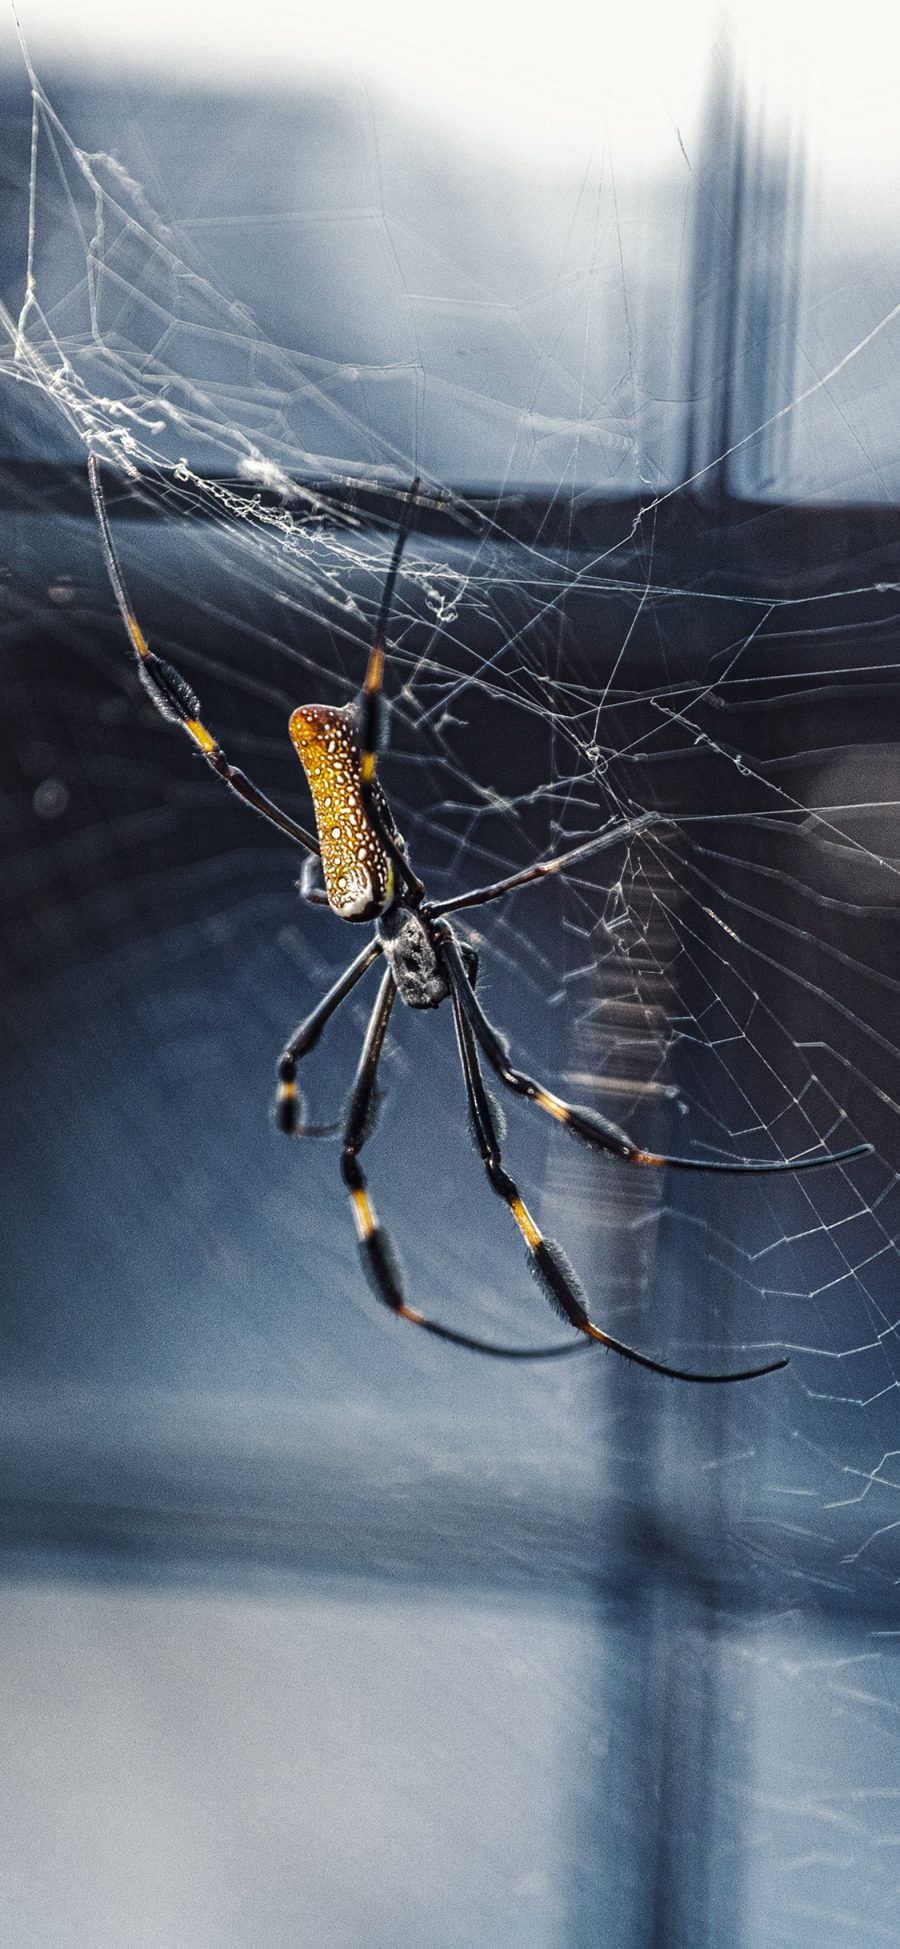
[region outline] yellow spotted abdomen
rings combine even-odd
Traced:
[[[360,785],[360,758],[353,707],[304,706],[294,711],[289,724],[291,738],[306,774],[314,806],[326,893],[332,909],[345,920],[371,920],[386,910],[394,894],[394,866],[365,812]]]

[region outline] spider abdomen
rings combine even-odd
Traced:
[[[367,814],[360,783],[360,758],[354,707],[305,706],[294,711],[289,722],[290,736],[305,771],[313,800],[326,893],[332,909],[346,920],[371,920],[380,915],[395,897],[394,865]]]
[[[431,927],[425,918],[401,902],[380,917],[378,930],[385,955],[390,965],[399,996],[409,1006],[417,1010],[438,1007],[449,995],[449,985],[441,963]]]

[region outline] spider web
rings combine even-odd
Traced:
[[[863,1620],[824,1653],[826,1708],[800,1755],[763,1741],[745,1816],[777,1856],[778,1793],[805,1768],[810,1792],[791,1835],[826,1865],[796,1871],[782,1941],[805,1942],[825,1915],[853,1942],[890,1927],[889,1815],[848,1830],[858,1797],[887,1791],[888,1761],[866,1758],[865,1729],[896,1713],[896,1680],[883,1655],[896,1576],[898,1335],[895,763],[897,443],[878,396],[893,397],[900,306],[865,238],[850,252],[846,211],[812,220],[803,153],[719,45],[656,173],[622,162],[609,135],[574,188],[564,173],[522,190],[494,159],[489,200],[471,196],[464,153],[372,89],[319,87],[267,106],[266,154],[285,160],[262,191],[252,159],[260,116],[250,100],[117,98],[33,75],[6,168],[23,261],[5,289],[2,412],[18,561],[5,620],[20,825],[5,877],[13,1080],[26,1152],[61,1107],[67,1140],[15,1193],[13,1377],[25,1401],[52,1359],[67,1400],[86,1387],[285,1400],[294,1387],[339,1415],[377,1396],[392,1434],[418,1387],[413,1456],[486,1425],[516,1452],[527,1427],[541,1500],[543,1457],[564,1455],[569,1486],[648,1503],[648,1417],[667,1518],[696,1544],[706,1525],[726,1587],[780,1610],[827,1587],[835,1614]],[[652,811],[660,821],[556,881],[459,922],[481,953],[484,1001],[527,1070],[621,1123],[643,1146],[703,1157],[790,1158],[867,1139],[873,1155],[816,1174],[719,1182],[613,1169],[513,1106],[508,1159],[542,1222],[579,1267],[602,1325],[634,1345],[697,1368],[790,1352],[790,1373],[703,1408],[605,1363],[571,1362],[525,1376],[447,1369],[447,1353],[397,1337],[361,1292],[332,1147],[266,1144],[268,1084],[282,1040],[359,944],[344,927],[295,903],[288,850],[230,802],[137,693],[89,517],[83,466],[89,449],[104,459],[111,523],[143,630],[196,688],[227,749],[273,797],[308,817],[284,725],[299,701],[348,702],[359,686],[404,492],[420,476],[420,511],[398,582],[387,683],[393,720],[380,774],[428,889],[447,897]],[[540,1305],[460,1134],[463,1103],[444,1013],[394,1024],[370,1162],[375,1200],[401,1247],[411,1296],[442,1318],[509,1340],[545,1333]],[[756,1669],[797,1739],[814,1664],[750,1633],[722,1656]],[[315,1115],[338,1117],[365,1022],[365,997],[349,1006],[309,1068]],[[847,1712],[853,1750],[832,1793],[830,1732]],[[91,1313],[65,1290],[73,1237]],[[151,1239],[135,1217],[143,1198],[164,1217]],[[842,1822],[850,1867],[821,1838]],[[628,1561],[627,1520],[617,1513],[613,1546]],[[208,165],[226,117],[223,175]]]

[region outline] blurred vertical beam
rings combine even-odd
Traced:
[[[727,499],[786,494],[790,477],[791,418],[783,412],[796,390],[796,345],[804,206],[804,152],[795,132],[773,124],[765,101],[754,101],[735,75],[730,50],[725,43],[717,49],[696,173],[693,224],[693,269],[687,295],[688,315],[678,320],[687,348],[687,390],[690,404],[686,422],[685,478],[709,508],[724,508]]]
[[[657,1913],[664,1915],[670,1896],[670,1855],[681,1843],[670,1808],[681,1761],[682,1714],[677,1709],[678,1687],[685,1682],[675,1652],[665,1571],[655,1551],[622,1593],[613,1618],[603,1571],[598,1577],[598,1636],[603,1646],[630,1645],[625,1683],[618,1658],[604,1654],[596,1681],[600,1720],[611,1728],[589,1805],[609,1810],[600,1835],[591,1896],[574,1879],[568,1941],[579,1949],[614,1941],[617,1949],[645,1949]],[[574,1029],[571,1065],[565,1076],[570,1096],[589,1096],[614,1119],[628,1123],[635,1104],[647,1105],[641,1119],[673,1093],[666,1070],[674,999],[667,972],[675,948],[674,888],[668,866],[648,849],[628,887],[621,922],[614,911],[602,927],[622,950],[610,964],[608,940],[596,943],[603,972],[595,1010]],[[658,1237],[666,1193],[664,1173],[621,1167],[580,1149],[555,1164],[554,1209],[566,1208],[566,1237],[591,1213],[584,1262],[600,1321],[639,1346],[664,1344],[673,1312],[671,1291],[660,1292]],[[631,1429],[630,1401],[640,1417],[639,1441],[630,1455],[628,1512],[624,1519],[650,1539],[665,1518],[658,1488],[666,1408],[664,1384],[627,1391],[634,1374],[610,1359],[596,1362],[599,1410],[598,1453],[609,1447],[610,1422]],[[627,1622],[624,1642],[614,1626],[624,1612]],[[634,1324],[646,1307],[648,1326]]]
[[[660,1536],[665,1546],[643,1565],[627,1603],[629,1634],[638,1645],[643,1684],[629,1701],[631,1768],[615,1787],[634,1802],[620,1813],[618,1836],[632,1860],[610,1864],[622,1898],[616,1941],[651,1949],[740,1944],[744,1938],[742,1862],[728,1825],[746,1768],[746,1744],[725,1709],[722,1675],[723,1640],[729,1630],[725,1602],[715,1583],[715,1566],[729,1526],[718,1464],[726,1452],[730,1413],[727,1394],[705,1407],[702,1475],[695,1475],[712,1581],[698,1589],[680,1577],[678,1539],[667,1535],[674,1505],[661,1488],[673,1395],[663,1388],[657,1397],[641,1396],[643,1477],[635,1460],[630,1479],[646,1537]],[[786,491],[790,461],[790,415],[780,415],[795,386],[795,343],[803,211],[802,151],[771,131],[764,101],[755,108],[752,129],[748,99],[724,42],[717,48],[695,178],[692,276],[685,315],[673,327],[687,344],[688,415],[684,467],[691,490],[712,514],[725,516],[736,499]],[[664,1196],[663,1183],[638,1173],[614,1176],[598,1165],[595,1223],[609,1317],[624,1331],[615,1301],[651,1294],[666,1301],[652,1345],[678,1336],[683,1256],[659,1251],[666,1230],[651,1221]],[[664,953],[651,866],[630,911],[644,942],[629,957],[640,1007],[633,1009],[630,1040],[621,1026],[628,999],[606,987],[600,1004],[601,1046],[608,1058],[611,1030],[618,1031],[617,1054],[628,1044],[627,1078],[636,1093],[665,1076],[667,1024],[685,998],[658,971],[680,963]],[[572,1942],[605,1940],[603,1917],[580,1914],[572,1931]],[[598,1803],[609,1793],[609,1778],[598,1782]],[[672,906],[674,885],[666,879],[666,903]],[[621,1704],[607,1697],[611,1719]]]

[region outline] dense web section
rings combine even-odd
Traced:
[[[567,1005],[596,1058],[587,1082],[602,1094],[678,1105],[699,1155],[793,1156],[846,1144],[871,1127],[859,1051],[871,1046],[882,1110],[895,1102],[873,1053],[887,1040],[843,992],[846,973],[871,986],[873,971],[854,956],[849,924],[872,905],[846,896],[850,876],[892,901],[899,868],[880,842],[881,800],[833,806],[809,788],[810,753],[757,757],[739,739],[757,691],[772,712],[816,692],[816,641],[857,588],[801,597],[665,584],[672,540],[660,532],[676,483],[643,496],[631,521],[614,501],[605,524],[615,538],[590,546],[577,533],[586,496],[549,495],[523,541],[512,495],[493,509],[427,476],[419,500],[442,534],[408,546],[394,614],[390,676],[413,807],[399,812],[416,848],[416,822],[426,818],[428,854],[439,848],[445,884],[458,889],[583,840],[620,820],[626,831],[614,872],[573,869],[560,893],[568,961],[549,999]],[[58,410],[75,454],[97,453],[138,500],[181,522],[245,589],[276,590],[291,619],[276,647],[284,666],[280,698],[354,695],[405,486],[421,459],[421,408],[390,438],[363,412],[367,375],[265,341],[248,306],[220,291],[183,239],[114,156],[79,149],[34,77],[26,289],[17,317],[7,314],[6,375]],[[816,1301],[850,1281],[869,1318],[868,1331],[846,1331],[853,1309],[844,1308],[839,1345],[819,1348],[814,1332],[788,1341],[827,1362],[803,1384],[863,1401],[894,1385],[892,1351],[897,1319],[869,1278],[892,1254],[891,1201],[865,1168],[795,1186],[790,1229],[743,1259],[748,1292]],[[491,774],[495,745],[467,772],[462,728],[484,708],[506,744],[546,763],[532,721],[545,727],[548,770],[516,790],[509,750]],[[621,1079],[621,1033],[602,1033],[610,998],[655,1028],[649,1076]],[[541,993],[547,974],[527,940],[528,908],[491,917],[498,952],[526,956],[522,973]],[[797,1241],[816,1236],[822,1265],[809,1296],[789,1276]],[[628,823],[650,808],[674,816],[631,840]],[[330,641],[321,661],[305,647],[304,622],[314,620]],[[701,655],[693,653],[680,612],[700,619]],[[833,754],[816,752],[813,778],[830,782]],[[743,631],[717,642],[715,608]],[[412,400],[427,384],[413,364],[405,375]],[[634,455],[634,441],[616,432],[609,450]],[[688,486],[723,463],[727,450],[696,471]],[[790,415],[800,394],[769,417]],[[649,482],[651,458],[634,457]]]
[[[20,291],[7,286],[1,371],[8,450],[32,485],[23,524],[54,514],[55,582],[22,598],[61,632],[64,655],[39,690],[25,773],[35,833],[13,878],[12,958],[34,988],[14,1019],[40,1027],[65,965],[69,1039],[97,996],[142,993],[135,1038],[156,1044],[159,1090],[137,1150],[153,1172],[184,1061],[199,1075],[220,987],[235,1018],[253,1006],[272,1066],[286,1034],[362,944],[362,935],[290,904],[298,862],[215,786],[138,698],[86,500],[86,455],[102,460],[111,523],[143,631],[184,674],[231,755],[302,822],[310,815],[285,728],[298,703],[347,704],[359,687],[403,500],[414,473],[423,481],[395,597],[386,679],[392,733],[379,772],[417,869],[442,899],[623,825],[617,847],[458,925],[481,955],[485,1001],[525,1068],[625,1127],[638,1144],[701,1158],[790,1159],[869,1141],[873,1154],[796,1178],[689,1181],[594,1160],[512,1104],[507,1143],[548,1229],[578,1262],[603,1325],[632,1343],[694,1367],[791,1354],[790,1372],[729,1408],[732,1452],[747,1459],[750,1532],[726,1515],[727,1544],[781,1604],[825,1581],[877,1619],[852,1655],[869,1660],[850,1716],[856,1737],[897,1698],[885,1651],[900,1529],[896,1427],[900,1355],[897,1186],[896,761],[889,717],[896,707],[897,528],[882,455],[867,468],[864,430],[853,430],[854,490],[834,429],[896,351],[898,306],[886,304],[810,356],[770,258],[752,273],[778,199],[743,205],[745,240],[715,259],[693,201],[702,153],[663,197],[667,230],[681,225],[668,313],[641,327],[648,287],[630,261],[624,190],[608,160],[590,213],[580,203],[548,286],[536,298],[523,245],[518,302],[495,301],[472,267],[453,266],[454,223],[440,242],[394,212],[387,161],[378,199],[354,208],[355,260],[321,244],[334,210],[235,211],[233,224],[177,214],[172,194],[87,138],[33,75],[33,121],[17,191],[27,206]],[[370,1158],[411,1282],[457,1322],[547,1325],[469,1155],[457,1156],[420,1083],[464,1119],[448,1024],[395,1022],[385,1072],[385,1149]],[[289,1220],[272,1191],[270,1221],[359,1307],[331,1146],[260,1163],[296,1201]],[[462,1240],[416,1212],[433,1188],[469,1182],[498,1238],[473,1272]],[[179,1197],[206,1241],[234,1179],[225,1120]],[[316,1117],[339,1116],[367,1004],[355,1001],[308,1083]],[[276,292],[287,255],[334,304],[330,330],[290,324]],[[876,1831],[889,1806],[853,1840],[887,1927],[891,1875]],[[838,454],[816,510],[784,457],[795,431],[798,447]],[[702,1471],[692,1448],[670,1449],[674,1503],[689,1510]],[[808,1843],[813,1854],[834,1812],[811,1753]],[[243,1127],[265,1120],[267,1083],[237,1062]],[[346,1312],[326,1312],[310,1370],[323,1386]],[[731,312],[753,385],[719,357],[719,312]],[[596,1383],[580,1372],[545,1380],[554,1415]],[[178,1017],[180,970],[197,965],[201,996]],[[330,1216],[315,1237],[295,1204],[312,1197]],[[776,1765],[754,1817],[774,1820]],[[66,829],[95,791],[102,819]],[[386,1183],[391,1145],[401,1184],[394,1208]],[[835,1653],[827,1684],[856,1686]],[[121,1085],[129,1073],[124,1048],[108,1060]],[[834,1817],[866,1790],[863,1768]],[[199,1281],[214,1316],[209,1258]]]

